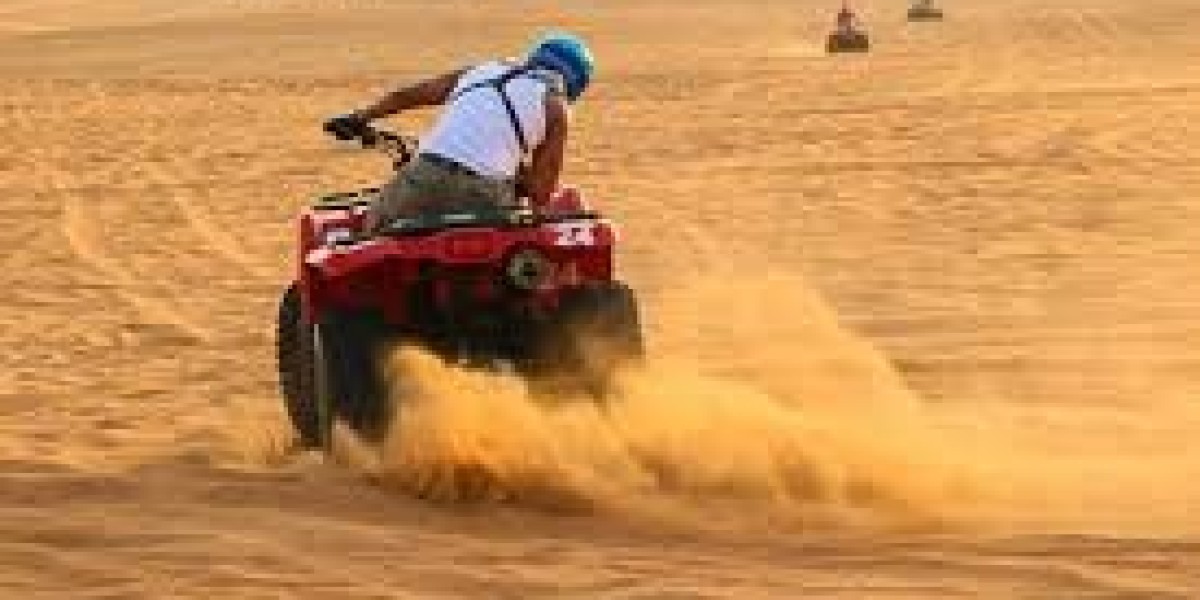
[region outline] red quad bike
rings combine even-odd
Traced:
[[[616,369],[644,354],[637,302],[632,289],[614,278],[615,229],[611,223],[586,207],[576,190],[563,188],[548,206],[465,214],[431,214],[397,220],[385,226],[381,235],[366,237],[361,234],[364,216],[379,190],[370,188],[322,197],[299,215],[296,279],[281,297],[277,327],[277,363],[285,406],[303,447],[329,449],[334,423],[341,421],[367,442],[381,441],[399,405],[392,403],[381,372],[381,354],[398,343],[421,345],[449,361],[475,368],[514,370],[528,381],[535,392],[605,395]],[[383,149],[399,168],[413,156],[414,140],[391,132],[371,128],[359,140],[364,148]]]

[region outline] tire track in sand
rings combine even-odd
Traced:
[[[254,278],[263,279],[270,277],[271,272],[257,264],[235,239],[233,236],[225,234],[208,214],[198,206],[177,194],[171,192],[168,196],[171,202],[179,211],[192,231],[220,258]]]
[[[184,174],[165,167],[158,161],[144,161],[141,166],[150,185],[163,188],[164,194],[184,219],[189,229],[222,260],[256,279],[268,279],[272,273],[255,262],[251,256],[234,237],[224,232],[207,211],[196,203],[196,195],[185,196],[177,192],[178,188],[192,185],[187,180]]]
[[[138,285],[137,277],[106,252],[102,248],[89,233],[88,217],[79,197],[72,194],[64,194],[62,206],[62,230],[71,249],[84,263],[110,283],[115,284],[111,290],[123,301],[132,307],[148,321],[172,327],[192,342],[209,343],[213,337],[211,331],[186,317],[177,309],[161,301],[136,292]]]

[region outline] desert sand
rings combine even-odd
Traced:
[[[903,2],[860,2],[877,49],[867,56],[825,57],[822,42],[836,3],[799,0],[417,2],[372,0],[5,0],[0,9],[0,419],[0,596],[16,598],[1116,598],[1200,598],[1200,175],[1200,5],[1193,0],[947,0],[944,24],[905,24]],[[653,359],[605,414],[583,404],[538,405],[502,376],[458,372],[421,355],[397,354],[428,398],[379,453],[351,446],[339,464],[293,451],[275,383],[272,333],[276,300],[293,273],[292,218],[314,195],[378,182],[388,171],[379,156],[336,152],[319,134],[320,119],[364,101],[386,85],[475,60],[520,52],[537,28],[574,27],[593,39],[602,64],[595,91],[578,107],[567,177],[622,225],[621,272],[642,294]],[[483,493],[455,478],[465,466],[488,475]],[[394,122],[413,131],[429,122],[426,113]]]

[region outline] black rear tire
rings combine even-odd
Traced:
[[[552,320],[542,338],[539,353],[543,367],[538,377],[545,384],[556,390],[581,390],[596,396],[606,395],[611,389],[615,375],[623,368],[644,358],[645,349],[639,309],[635,293],[623,283],[614,282],[570,291],[563,299],[556,318]]]
[[[301,448],[331,450],[334,420],[344,422],[364,441],[379,442],[385,435],[390,417],[383,378],[378,368],[378,360],[386,339],[384,326],[378,316],[365,311],[328,311],[314,327],[304,323],[300,290],[294,283],[284,293],[278,310],[276,345],[278,376],[287,414],[295,431]]]
[[[276,351],[278,378],[287,413],[298,437],[298,444],[305,449],[321,448],[323,444],[322,418],[315,378],[313,330],[303,321],[300,292],[294,283],[283,293],[278,310],[276,337]]]
[[[382,356],[388,337],[385,323],[379,315],[372,311],[350,310],[330,310],[321,316],[314,332],[318,355],[319,406],[328,407],[324,438],[328,449],[333,422],[343,422],[361,439],[371,443],[381,442],[388,431],[391,415],[383,373],[380,368]]]

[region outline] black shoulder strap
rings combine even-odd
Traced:
[[[515,107],[505,88],[506,84],[518,75],[517,71],[522,69],[515,69],[498,79],[495,86],[500,96],[507,111],[519,144],[522,154],[522,160],[529,152],[528,141],[525,135],[523,127]]]
[[[497,77],[481,81],[470,85],[462,89],[454,96],[455,100],[472,91],[483,88],[494,88],[500,96],[508,115],[522,153],[522,161],[529,152],[528,144],[521,121],[514,105],[506,90],[506,85],[515,78],[525,75],[530,72],[530,68],[522,66],[514,68]]]

